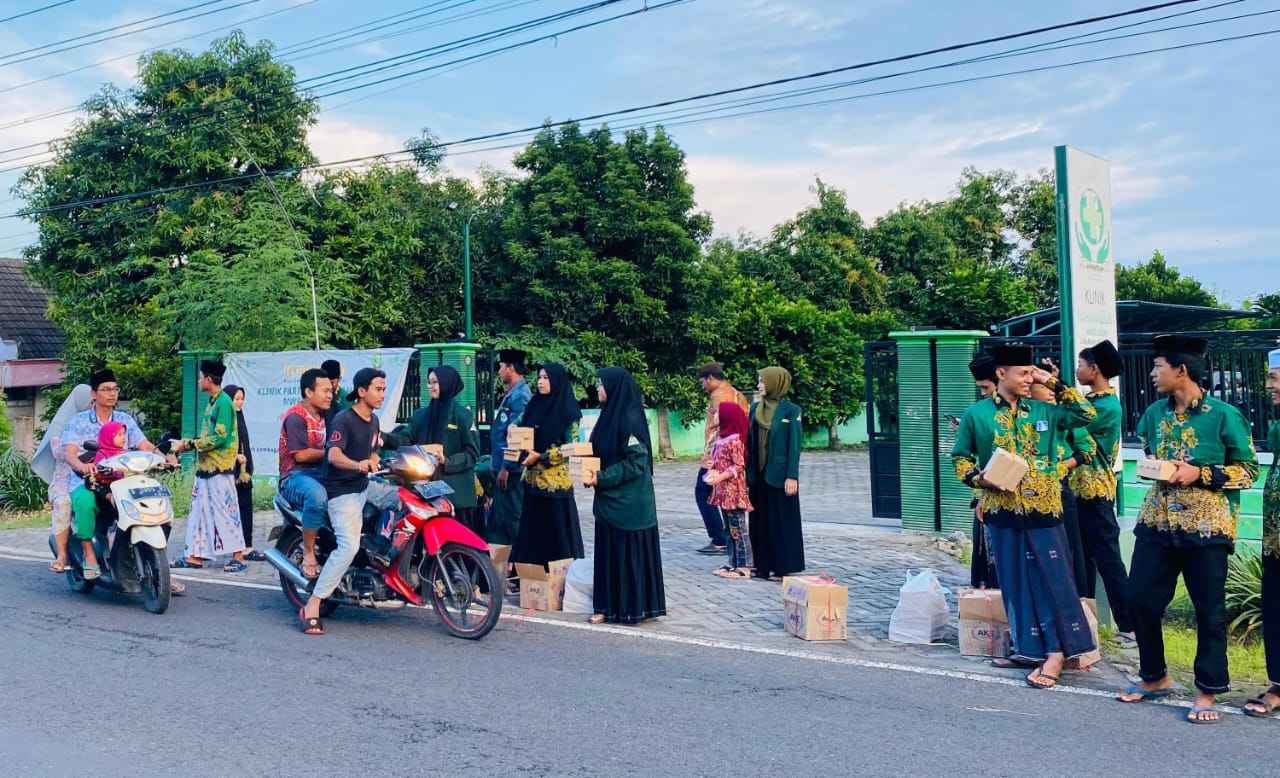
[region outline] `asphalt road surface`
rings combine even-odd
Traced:
[[[149,615],[133,600],[112,594],[74,595],[38,562],[0,559],[0,772],[7,776],[272,775],[708,775],[1147,775],[1270,774],[1280,724],[1231,715],[1214,727],[1185,724],[1181,708],[1153,705],[1125,706],[1103,698],[877,668],[851,666],[721,647],[645,639],[642,630],[618,634],[507,620],[482,642],[449,638],[429,611],[338,611],[325,638],[305,637],[279,592],[197,583],[164,616]]]

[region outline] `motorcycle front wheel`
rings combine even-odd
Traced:
[[[144,608],[150,613],[161,614],[167,610],[171,599],[171,581],[166,549],[158,549],[144,543],[140,543],[135,546],[138,575],[141,584]]]
[[[430,572],[424,581],[425,594],[430,598],[435,612],[452,635],[471,640],[483,638],[493,629],[499,619],[503,603],[504,582],[500,580],[488,554],[467,546],[448,544],[441,550],[438,561],[433,559]]]

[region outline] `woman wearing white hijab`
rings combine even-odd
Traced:
[[[48,497],[51,507],[51,528],[57,544],[57,557],[48,569],[55,573],[64,573],[67,565],[67,546],[71,525],[71,507],[69,493],[66,486],[71,468],[65,460],[65,450],[61,442],[61,436],[65,427],[76,414],[89,409],[92,403],[91,387],[85,383],[76,385],[62,404],[48,427],[32,460],[31,469],[49,484]]]

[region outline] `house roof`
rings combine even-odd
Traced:
[[[18,359],[62,359],[65,343],[65,337],[62,331],[46,317],[48,298],[44,290],[33,284],[27,277],[24,271],[27,261],[19,259],[0,258],[0,339],[18,342]]]
[[[1192,331],[1204,329],[1209,325],[1234,319],[1258,317],[1258,313],[1230,309],[1128,300],[1116,301],[1117,325],[1119,333]],[[1058,305],[1008,319],[994,326],[991,331],[1007,337],[1059,334],[1060,311]]]

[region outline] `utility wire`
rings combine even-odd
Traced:
[[[286,57],[315,48],[321,47],[362,35],[407,23],[425,17],[431,16],[477,2],[479,0],[458,0],[451,5],[446,5],[448,0],[441,2],[436,2],[423,7],[433,9],[424,11],[408,17],[374,26],[364,30],[353,29],[331,33],[326,37],[330,39],[320,42],[312,42],[306,45],[296,44],[285,49],[280,52],[282,56]]]
[[[811,103],[766,109],[750,112],[755,114],[789,110],[890,94],[896,94],[1020,75],[1052,71],[1092,64],[1119,61],[1152,54],[1186,50],[1223,43],[1254,39],[1280,34],[1280,27],[1269,30],[1155,48],[974,77]],[[0,218],[28,218],[34,215],[200,188],[258,177],[255,173],[104,197],[85,199],[37,209],[25,209]],[[645,110],[688,101],[695,98],[686,98],[551,122],[512,130],[482,134],[436,144],[439,149],[505,138],[615,116],[634,114]],[[293,175],[306,170],[327,168],[347,164],[410,154],[405,149],[272,171],[268,175]],[[743,89],[738,88],[709,94],[722,94]]]
[[[12,15],[4,18],[0,18],[0,23],[8,22],[62,6],[75,2],[77,0],[60,0],[59,2],[55,2],[30,10]]]
[[[6,54],[0,54],[0,59],[6,59],[59,46],[63,44],[78,41],[131,27],[194,10],[227,2],[227,0],[206,0],[202,2],[153,16],[75,36]]]

